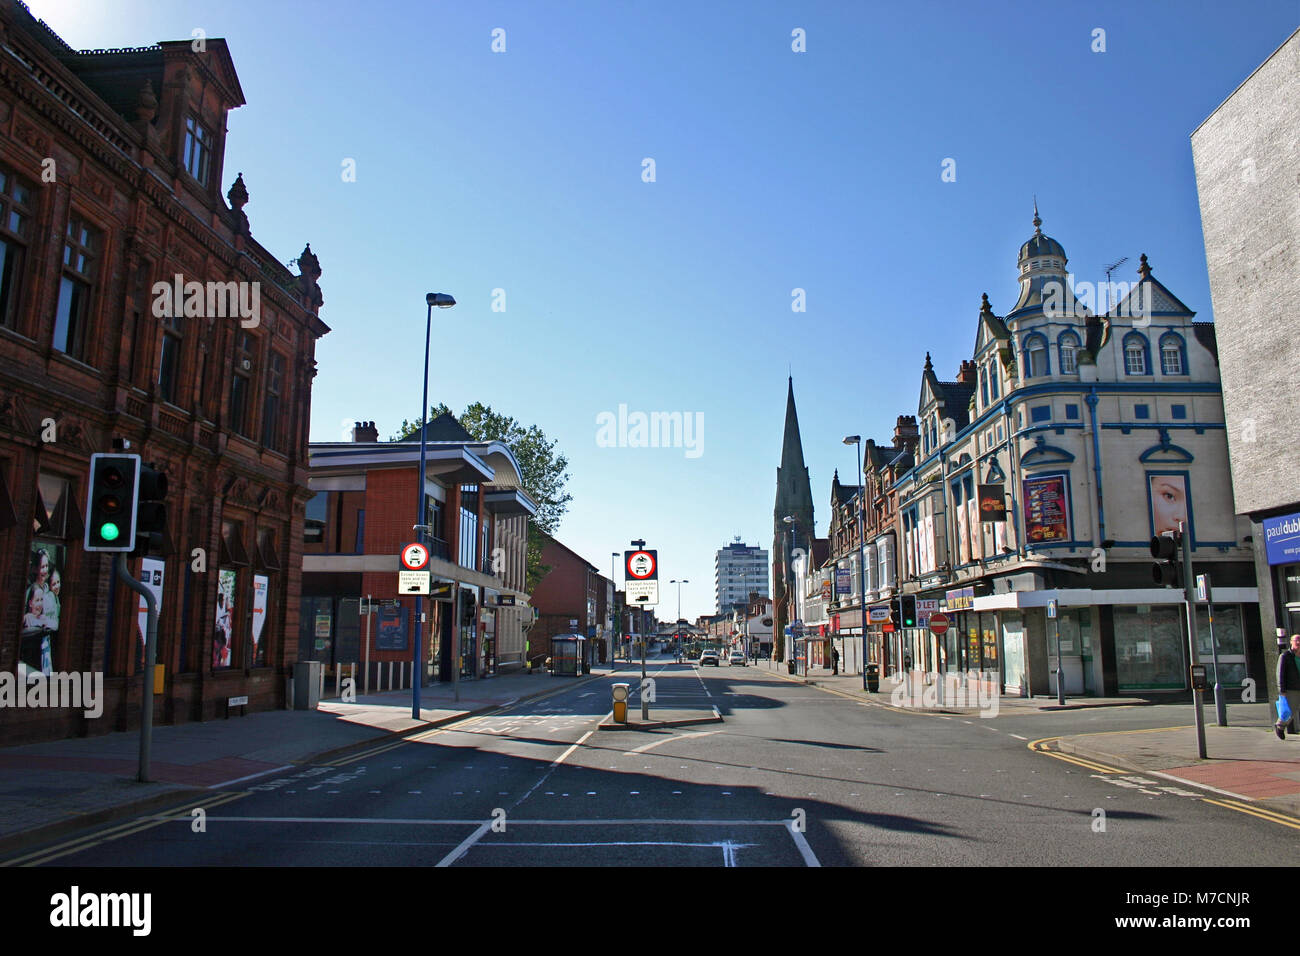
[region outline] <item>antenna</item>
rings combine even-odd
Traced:
[[[1110,312],[1113,304],[1110,300],[1112,284],[1111,283],[1111,274],[1120,266],[1129,260],[1126,256],[1108,266],[1103,268],[1107,276],[1107,298],[1106,315]]]

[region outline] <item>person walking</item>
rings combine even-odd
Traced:
[[[1292,634],[1290,640],[1290,647],[1281,653],[1278,660],[1277,679],[1279,695],[1287,701],[1291,714],[1290,721],[1278,720],[1275,725],[1275,733],[1279,739],[1285,740],[1286,726],[1289,721],[1293,733],[1300,732],[1300,659],[1300,634]]]
[[[837,647],[832,646],[831,653],[832,667],[833,675],[838,675],[839,652]]]

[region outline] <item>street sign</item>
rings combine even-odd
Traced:
[[[425,596],[430,594],[430,575],[428,571],[416,570],[401,570],[399,574],[398,590],[400,594]]]
[[[639,550],[625,551],[625,565],[627,576],[632,579],[638,581],[657,580],[657,551],[641,549]]]
[[[625,584],[625,590],[628,604],[640,604],[648,606],[653,606],[659,604],[659,586],[657,580],[646,580],[642,581],[628,580]]]
[[[450,603],[452,602],[453,584],[449,581],[441,581],[432,585],[429,592],[429,596],[435,601]]]
[[[1047,618],[1052,619],[1057,618],[1057,600],[1050,600],[1047,605]]]
[[[1209,580],[1207,574],[1200,574],[1196,576],[1196,598],[1198,602],[1204,602],[1208,601]]]
[[[869,608],[869,619],[870,623],[879,623],[891,621],[891,608],[887,605],[875,606]]]
[[[947,615],[940,612],[935,612],[929,616],[929,628],[931,632],[937,635],[942,635],[949,629],[949,619]]]
[[[793,624],[793,633],[796,638],[802,638],[805,636],[806,630],[804,623],[800,620],[796,620]]]
[[[412,543],[403,547],[401,554],[401,562],[403,567],[410,571],[421,571],[428,567],[429,559],[429,552],[426,546],[418,543]]]

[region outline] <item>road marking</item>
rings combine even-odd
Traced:
[[[294,768],[295,764],[289,764],[279,767],[259,772],[217,784],[210,785],[207,789],[219,789],[236,784],[274,773]]]
[[[1252,807],[1232,801],[1220,801],[1202,797],[1202,801],[1258,817],[1267,821],[1300,830],[1300,820],[1260,807]]]
[[[448,867],[462,856],[489,831],[495,821],[490,819],[481,824],[476,830],[440,861],[436,864],[436,868]]]
[[[1126,771],[1073,755],[1068,755],[1056,750],[1049,749],[1049,745],[1062,739],[1059,735],[1055,737],[1041,738],[1028,743],[1028,748],[1035,752],[1047,755],[1063,761],[1105,774],[1122,774]]]
[[[1024,741],[1029,739],[1025,737],[1017,734],[1012,733],[1008,736]]]
[[[80,837],[0,864],[1,867],[18,865],[28,867],[43,865],[61,857],[86,850],[101,843],[110,842],[159,825],[167,820],[153,817],[138,817],[128,822],[109,829]],[[190,814],[191,810],[214,808],[248,796],[248,792],[239,792],[200,800],[173,811],[182,815],[176,818],[185,822],[191,822],[193,818]]]
[[[713,731],[690,733],[669,736],[627,751],[628,755],[638,753],[642,753],[666,743],[676,740],[683,740],[716,734],[723,731]]]
[[[806,865],[810,867],[820,867],[820,863],[808,843],[803,833],[796,828],[794,820],[783,821]]]

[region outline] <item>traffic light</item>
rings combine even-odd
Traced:
[[[915,627],[917,618],[916,609],[916,595],[905,595],[900,598],[901,604],[901,627]]]
[[[1184,586],[1181,564],[1181,532],[1167,532],[1151,539],[1150,548],[1151,555],[1158,562],[1152,566],[1153,581],[1158,585],[1180,587]]]
[[[136,504],[140,478],[140,459],[139,455],[95,453],[91,456],[84,541],[84,549],[91,552],[130,552],[134,547],[137,528]]]
[[[149,464],[140,467],[136,513],[136,546],[132,551],[132,556],[147,556],[154,548],[161,551],[166,530],[166,507],[163,501],[167,492],[167,480],[165,474],[155,471]]]

